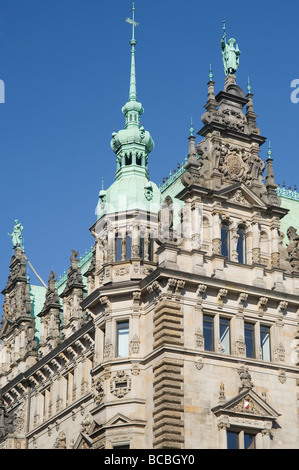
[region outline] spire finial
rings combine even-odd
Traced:
[[[269,140],[268,150],[267,154],[269,159],[272,159],[271,154],[272,156],[271,145],[270,141]]]
[[[213,80],[213,76],[212,67],[210,63],[209,76],[209,81],[212,81]]]
[[[126,22],[132,25],[132,38],[130,42],[131,46],[131,64],[130,83],[129,100],[132,101],[136,101],[137,99],[136,86],[136,81],[135,60],[135,46],[137,43],[134,36],[135,27],[139,25],[139,23],[135,22],[135,7],[133,2],[132,13],[133,13],[132,18],[133,19],[127,18],[126,17]]]
[[[102,192],[104,189],[104,179],[102,176]]]
[[[134,3],[133,1],[132,8],[132,19],[128,18],[126,18],[126,22],[132,25],[132,41],[135,41],[134,33],[135,31],[135,27],[139,25],[139,23],[135,22],[135,8]]]
[[[193,119],[191,116],[191,124],[190,131],[190,135],[193,136],[194,129],[193,126]]]
[[[248,93],[251,93],[251,88],[250,79],[248,75],[248,80],[247,89]]]

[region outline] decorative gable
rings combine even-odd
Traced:
[[[227,402],[222,410],[233,415],[245,414],[246,416],[257,417],[266,417],[275,420],[279,415],[269,404],[256,393],[252,390],[244,390],[243,392],[233,399]]]
[[[257,431],[265,429],[271,430],[273,424],[280,415],[262,398],[255,392],[251,389],[244,389],[242,392],[232,399],[218,405],[211,410],[219,419],[219,423],[225,423],[227,427],[234,426],[239,426],[251,428]]]
[[[237,184],[224,188],[216,193],[225,197],[228,202],[242,206],[252,207],[266,209],[266,204],[250,189],[244,184]]]

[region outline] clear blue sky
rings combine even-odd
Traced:
[[[124,119],[120,109],[128,99],[130,55],[130,26],[124,21],[131,13],[132,2],[125,0],[0,0],[0,79],[4,80],[6,88],[6,103],[0,105],[0,194],[1,212],[0,235],[0,290],[6,285],[13,245],[7,233],[12,231],[15,217],[23,223],[26,255],[46,283],[51,269],[59,274],[68,269],[71,248],[83,253],[93,244],[89,229],[95,220],[95,209],[103,176],[106,188],[114,181],[115,159],[110,146],[111,133],[123,127]],[[150,179],[158,183],[183,160],[187,152],[189,124],[192,115],[195,129],[199,130],[206,100],[209,63],[213,68],[216,92],[222,90],[224,78],[220,47],[222,20],[226,20],[227,36],[237,38],[241,53],[237,82],[244,90],[250,75],[255,109],[262,134],[271,140],[276,181],[290,186],[299,185],[298,170],[298,127],[299,105],[290,101],[290,82],[299,77],[299,36],[298,31],[299,1],[257,0],[235,2],[188,0],[135,0],[136,19],[140,24],[136,31],[137,94],[144,107],[143,124],[155,140],[155,148],[150,157]],[[261,157],[266,159],[267,143],[261,150]],[[37,283],[34,273],[30,271],[32,282]]]

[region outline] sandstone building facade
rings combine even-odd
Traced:
[[[161,187],[150,181],[148,171],[149,156],[154,147],[153,138],[139,123],[143,108],[137,100],[136,86],[134,22],[133,18],[129,99],[122,110],[125,117],[125,128],[112,134],[111,147],[116,157],[116,181],[106,190],[100,191],[96,221],[90,229],[94,242],[93,249],[82,258],[72,249],[68,273],[59,280],[51,270],[47,287],[32,285],[26,274],[28,261],[22,243],[20,224],[16,222],[12,238],[14,250],[10,265],[8,281],[3,291],[4,301],[0,340],[0,448],[59,449],[206,449],[249,448],[260,449],[299,448],[298,402],[299,364],[298,300],[299,288],[299,238],[295,228],[283,225],[289,214],[285,195],[275,182],[270,145],[265,163],[260,156],[261,146],[267,141],[258,128],[250,86],[246,93],[237,85],[234,70],[228,70],[222,90],[216,95],[211,71],[207,87],[207,97],[197,143],[192,126],[188,140],[188,158]]]

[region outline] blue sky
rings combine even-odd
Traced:
[[[130,26],[124,21],[131,13],[132,2],[125,0],[0,0],[0,79],[5,82],[5,103],[0,105],[0,196],[1,212],[0,235],[0,285],[2,290],[6,284],[13,244],[6,233],[11,232],[16,218],[22,222],[27,257],[46,283],[51,269],[59,275],[68,268],[72,248],[83,254],[91,245],[93,240],[88,228],[95,222],[95,211],[102,178],[106,188],[113,182],[116,169],[114,155],[110,147],[111,133],[124,127],[124,118],[120,110],[128,99],[130,56]],[[136,31],[137,94],[145,110],[142,123],[155,140],[155,148],[150,157],[150,179],[158,183],[186,157],[191,116],[197,132],[201,127],[201,117],[206,100],[209,63],[213,68],[216,93],[223,88],[224,76],[221,54],[222,20],[226,19],[227,37],[236,37],[241,53],[237,82],[244,90],[250,75],[255,109],[262,134],[271,140],[276,182],[299,187],[298,168],[299,153],[297,149],[299,104],[291,103],[291,81],[299,78],[299,37],[298,33],[299,1],[258,0],[233,2],[188,0],[184,2],[173,0],[135,0],[136,19],[140,24]],[[267,143],[261,149],[261,157],[266,159]],[[32,283],[38,282],[30,270]]]

